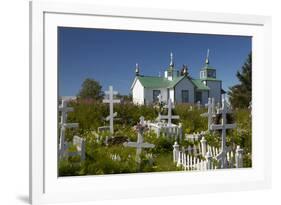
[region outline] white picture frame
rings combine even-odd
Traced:
[[[271,184],[271,126],[270,122],[271,114],[271,104],[271,17],[246,15],[200,12],[193,12],[182,10],[169,10],[142,8],[135,8],[113,7],[85,4],[42,2],[31,2],[30,7],[30,122],[30,203],[35,204],[40,204],[52,202],[68,202],[139,197],[173,195],[227,191],[237,191],[264,188],[269,188]],[[83,27],[157,31],[239,35],[253,36],[252,49],[253,65],[253,167],[249,169],[236,169],[201,172],[174,172],[120,175],[73,177],[57,178],[57,138],[48,136],[56,136],[57,98],[57,26]]]

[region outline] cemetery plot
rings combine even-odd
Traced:
[[[90,103],[77,100],[62,100],[59,106],[59,146],[58,150],[59,162],[59,176],[94,175],[128,173],[174,171],[203,171],[226,168],[232,168],[251,167],[251,151],[250,144],[245,144],[245,137],[251,136],[251,128],[244,124],[250,119],[249,110],[231,110],[226,101],[222,100],[222,106],[216,106],[214,100],[210,98],[205,107],[198,105],[191,109],[191,105],[173,105],[170,99],[161,111],[154,106],[140,106],[127,102],[122,102],[113,87],[109,86],[102,101]],[[233,115],[236,122],[229,121],[229,115]],[[114,120],[117,115],[120,120]]]

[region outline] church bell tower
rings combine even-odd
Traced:
[[[207,54],[205,62],[205,66],[201,69],[200,74],[200,79],[203,80],[212,79],[216,79],[216,69],[215,69],[211,67],[210,67],[209,63],[210,65],[209,56],[209,48],[207,51]]]

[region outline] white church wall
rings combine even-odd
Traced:
[[[139,80],[136,80],[135,84],[132,90],[133,103],[136,104],[140,104],[140,105],[144,104],[144,89]]]
[[[210,89],[209,92],[209,96],[210,98],[214,98],[215,99],[215,103],[219,102],[220,104],[221,102],[221,81],[207,81],[207,85]]]
[[[175,90],[175,102],[178,103],[182,103],[182,90],[188,90],[189,98],[188,96],[189,103],[194,103],[194,98],[195,94],[194,92],[195,88],[194,90],[194,85],[191,81],[186,78],[185,78],[182,80],[176,85]]]
[[[173,104],[174,102],[174,89],[172,88],[170,89],[169,90],[169,97],[171,100]]]

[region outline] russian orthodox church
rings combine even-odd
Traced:
[[[185,64],[180,71],[175,68],[173,53],[170,54],[170,63],[168,67],[165,72],[164,76],[149,76],[141,75],[139,66],[136,63],[135,74],[135,78],[132,84],[131,89],[132,93],[133,103],[142,105],[145,104],[150,104],[161,101],[165,103],[170,99],[174,103],[187,103],[192,104],[199,103],[203,105],[208,103],[208,98],[214,98],[216,103],[217,102],[221,103],[222,94],[224,94],[222,87],[222,81],[216,78],[216,69],[210,66],[209,55],[209,51],[208,49],[206,60],[204,66],[200,70],[200,75],[199,79],[194,78],[189,75],[188,68]]]

